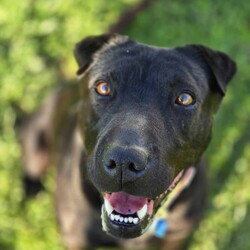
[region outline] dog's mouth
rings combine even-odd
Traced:
[[[171,184],[168,187],[165,192],[156,197],[152,199],[145,197],[141,197],[129,194],[124,192],[102,193],[104,201],[102,208],[102,219],[103,229],[108,233],[116,237],[121,238],[132,238],[137,237],[143,234],[149,227],[152,224],[154,216],[158,210],[159,207],[167,200],[168,196],[176,186],[182,178],[184,174],[184,171],[181,171],[175,178]]]

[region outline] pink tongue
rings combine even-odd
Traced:
[[[142,197],[133,196],[123,192],[116,192],[114,193],[105,195],[105,198],[108,199],[111,205],[115,210],[117,212],[123,214],[133,214],[137,212],[139,210],[147,203],[147,199]]]

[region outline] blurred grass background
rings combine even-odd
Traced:
[[[1,0],[0,7],[0,171],[0,250],[31,250],[64,249],[57,228],[53,203],[53,193],[54,187],[53,174],[46,177],[45,184],[47,191],[42,193],[35,199],[28,201],[24,207],[22,203],[21,168],[21,154],[13,128],[16,118],[10,103],[16,103],[29,112],[38,107],[42,100],[56,85],[75,80],[76,65],[72,53],[73,45],[85,36],[103,33],[115,22],[123,11],[139,1],[137,0],[103,1],[99,0],[51,1],[47,0],[39,1],[28,0],[18,1]],[[238,63],[238,73],[230,85],[222,106],[215,119],[213,140],[206,154],[210,163],[210,191],[206,215],[194,237],[190,249],[199,250],[250,250],[250,106],[250,6],[246,1],[240,0],[217,1],[213,0],[172,1],[156,0],[151,7],[139,15],[133,23],[123,32],[142,42],[162,46],[174,46],[188,44],[202,44],[229,54]]]

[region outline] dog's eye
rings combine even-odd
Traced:
[[[110,95],[111,91],[110,85],[106,82],[105,81],[102,81],[98,82],[98,83],[95,88],[96,93],[102,96],[106,96]]]
[[[189,106],[193,104],[194,104],[195,101],[192,95],[188,93],[184,92],[185,93],[181,93],[177,98],[175,102],[177,104],[183,106]]]

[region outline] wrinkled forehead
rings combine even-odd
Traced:
[[[97,80],[104,79],[108,76],[117,76],[117,78],[129,78],[129,77],[143,80],[150,79],[155,82],[181,81],[185,81],[192,85],[204,88],[208,88],[206,75],[199,63],[176,50],[177,49],[168,49],[148,46],[136,43],[119,45],[100,52],[96,56],[90,71],[89,84],[90,88]]]

